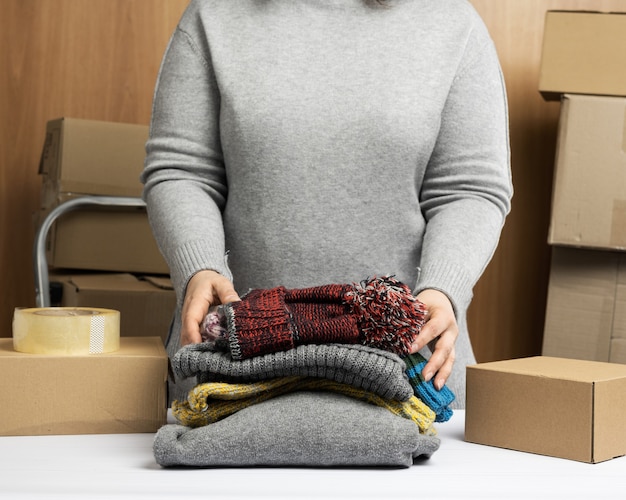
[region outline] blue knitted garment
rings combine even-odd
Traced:
[[[422,371],[427,361],[420,353],[414,353],[403,358],[407,367],[406,373],[413,388],[415,395],[434,411],[436,415],[435,422],[447,422],[451,417],[453,412],[449,405],[454,401],[455,397],[454,393],[445,385],[438,391],[434,386],[432,380],[426,382],[422,376]]]

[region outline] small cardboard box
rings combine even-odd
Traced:
[[[626,96],[626,13],[613,12],[609,13],[581,11],[547,11],[545,21],[539,83],[539,89],[546,100],[558,100],[563,93]]]
[[[624,348],[626,341],[626,253],[565,247],[553,247],[549,281],[542,355],[607,362],[626,363],[626,352]]]
[[[0,399],[2,407],[2,417],[0,421],[0,435],[102,434],[155,432],[166,422],[167,412],[166,382],[168,361],[162,342],[158,337],[126,337],[120,339],[120,349],[114,353],[79,356],[60,356],[27,354],[14,351],[11,338],[0,339]]]
[[[626,454],[626,427],[623,422],[626,411],[626,365],[540,356],[478,364],[467,367],[467,389],[465,441],[590,463],[605,461]]]
[[[157,245],[150,227],[145,209],[135,208],[126,210],[112,209],[87,208],[67,212],[59,217],[50,230],[46,242],[46,260],[50,267],[59,268],[155,274],[169,274],[169,269]],[[61,194],[52,208],[62,202],[76,198],[77,195]],[[40,219],[41,221],[50,210],[43,210]]]
[[[148,137],[148,125],[143,125],[78,119],[65,117],[48,121],[46,131],[46,135],[39,168],[43,182],[52,186],[50,190],[56,193],[74,193],[99,195],[141,197],[143,187],[139,179],[144,164],[145,147]],[[46,208],[50,205],[45,197],[42,205]]]
[[[87,307],[113,309],[120,312],[120,335],[136,337],[149,336],[159,336],[165,344],[176,303],[176,297],[169,276],[138,276],[127,273],[53,273],[50,277],[50,282],[60,284],[62,288],[60,305],[64,307]]]
[[[549,244],[605,249],[626,250],[626,98],[592,96],[566,95],[563,99],[560,118],[552,200],[552,208],[548,240]]]

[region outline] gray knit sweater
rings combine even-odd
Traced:
[[[495,250],[512,195],[509,161],[508,124],[505,90],[494,45],[481,19],[466,0],[392,0],[384,7],[373,6],[365,0],[192,0],[169,43],[158,78],[143,181],[150,220],[158,243],[170,267],[180,303],[189,278],[200,269],[214,269],[232,278],[238,292],[281,285],[292,287],[351,282],[389,273],[416,289],[433,288],[444,291],[453,301],[461,329],[459,367],[473,361],[464,319],[473,288]]]

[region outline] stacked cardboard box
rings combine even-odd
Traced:
[[[57,219],[47,236],[46,262],[50,270],[50,278],[52,305],[70,307],[94,307],[120,310],[120,336],[125,337],[157,337],[166,342],[176,300],[169,276],[169,270],[154,240],[144,208],[122,209],[111,207],[87,207],[66,212]],[[65,117],[48,121],[39,168],[42,183],[39,222],[52,210],[63,202],[85,196],[101,196],[140,197],[143,187],[139,179],[143,167],[148,126],[79,119]]]
[[[121,314],[121,336],[157,336],[166,340],[175,304],[175,295],[169,280],[169,271],[153,237],[145,208],[121,209],[110,207],[87,207],[66,212],[57,219],[48,234],[46,260],[52,272],[50,282],[60,294],[53,305],[99,307],[119,310]],[[64,201],[90,195],[103,196],[140,197],[143,187],[139,179],[143,167],[148,126],[69,118],[65,117],[48,122],[39,169],[42,182],[40,219]]]
[[[39,170],[42,181],[40,220],[61,203],[85,195],[140,197],[143,187],[139,179],[143,167],[148,126],[66,118],[48,121]],[[153,238],[145,210],[118,210],[93,208],[69,212],[57,220],[49,234],[46,257],[49,265],[56,268],[63,268],[165,274],[169,272]]]
[[[551,215],[548,242],[553,248],[542,356],[488,362],[468,367],[465,430],[465,441],[592,463],[603,461],[626,454],[626,434],[623,423],[626,384],[626,338],[626,131],[624,124],[626,108],[626,14],[547,12],[539,89],[546,99],[560,99],[561,107]]]
[[[72,355],[39,354],[16,352],[10,339],[0,339],[0,394],[4,412],[0,428],[0,435],[20,435],[153,432],[166,422],[168,360],[164,346],[175,305],[175,295],[169,279],[168,270],[152,236],[145,209],[117,209],[110,207],[76,209],[61,215],[48,233],[45,265],[49,268],[55,306],[116,309],[120,312],[120,348],[116,351],[102,354]],[[142,169],[147,130],[145,126],[63,118],[49,122],[39,168],[42,181],[40,221],[52,210],[66,200],[90,195],[101,196],[140,197],[142,189],[139,178]]]
[[[561,99],[561,106],[548,243],[553,246],[542,354],[549,356],[622,363],[626,363],[626,39],[626,13],[572,12],[553,11],[547,12],[539,87],[545,99]]]

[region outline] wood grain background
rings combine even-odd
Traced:
[[[188,0],[2,0],[0,23],[0,248],[0,336],[11,337],[11,324],[14,307],[34,307],[34,280],[32,268],[32,249],[35,229],[34,214],[38,207],[40,181],[37,171],[47,121],[61,116],[145,124],[149,121],[152,93],[160,61],[170,35]],[[472,0],[491,31],[501,59],[509,96],[513,177],[515,192],[512,211],[507,221],[498,250],[475,290],[475,298],[470,310],[470,329],[478,360],[485,361],[540,354],[545,309],[550,248],[546,245],[559,104],[544,102],[537,90],[545,11],[552,9],[626,11],[624,0]]]

